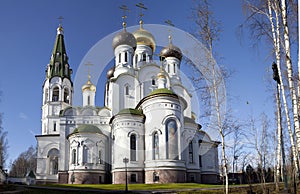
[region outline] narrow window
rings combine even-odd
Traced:
[[[83,151],[83,163],[88,163],[88,158],[89,150],[87,146],[85,145],[84,144]]]
[[[152,78],[152,85],[153,87],[156,83],[155,82],[155,78]]]
[[[153,153],[153,160],[155,160],[159,159],[159,139],[158,132],[156,132],[154,133],[152,139],[153,137],[153,147],[152,145]]]
[[[168,69],[168,73],[170,73],[170,64],[167,65]]]
[[[131,174],[130,179],[130,180],[132,183],[136,183],[137,182],[137,178],[136,174]]]
[[[103,160],[102,151],[100,149],[98,154],[99,156],[98,155],[99,161],[100,162],[98,163],[103,164]]]
[[[69,73],[68,67],[69,69],[68,64],[65,64],[65,71],[64,72],[65,76],[68,76],[68,71]],[[66,55],[64,53],[64,57],[66,61]]]
[[[64,90],[64,101],[65,103],[69,103],[69,91],[66,87]]]
[[[130,160],[132,161],[136,161],[136,135],[132,134],[130,137]]]
[[[174,62],[173,67],[174,73],[176,73],[176,66]]]
[[[59,89],[57,86],[53,88],[52,95],[52,101],[56,102],[57,101],[59,100]]]
[[[88,96],[87,99],[87,104],[90,105],[90,96]]]
[[[203,156],[199,155],[199,166],[201,169],[202,165],[202,157]]]
[[[129,95],[129,86],[127,84],[125,87],[125,95]]]
[[[56,122],[54,120],[53,129],[54,133],[56,130]]]
[[[192,141],[190,141],[189,146],[188,150],[189,148],[189,163],[193,163],[193,145]]]
[[[146,61],[146,54],[144,52],[142,55],[142,61]]]
[[[119,58],[118,56],[119,60],[119,63],[121,63],[121,53],[119,53]]]
[[[177,125],[175,120],[173,119],[171,119],[166,122],[166,158],[169,159],[178,159],[178,148]]]
[[[76,156],[77,158],[76,153],[76,149],[73,149],[72,152],[72,164],[76,164]]]
[[[135,64],[137,64],[138,60],[138,55],[135,55]]]
[[[125,60],[123,61],[127,62],[128,58],[128,54],[129,53],[125,52]]]

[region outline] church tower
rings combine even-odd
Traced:
[[[169,39],[169,45],[162,49],[160,53],[160,60],[162,61],[166,71],[171,79],[172,83],[174,84],[181,83],[180,74],[180,64],[182,57],[182,53],[180,49],[172,43],[172,37],[170,34]]]
[[[72,105],[73,84],[71,78],[72,71],[70,68],[68,61],[68,57],[66,51],[64,40],[63,28],[61,25],[61,23],[57,29],[57,33],[55,42],[53,50],[51,56],[50,62],[47,67],[46,74],[46,78],[43,85],[43,94],[42,117],[42,134],[59,134],[59,117],[60,110]]]

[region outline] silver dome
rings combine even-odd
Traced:
[[[123,31],[119,33],[113,38],[112,45],[112,46],[114,50],[117,46],[122,45],[128,45],[130,46],[135,50],[137,44],[136,41],[135,37],[130,33],[125,30],[123,30]]]

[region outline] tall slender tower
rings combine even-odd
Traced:
[[[51,56],[50,62],[47,67],[46,74],[46,78],[43,85],[42,120],[42,134],[36,136],[38,145],[36,177],[37,181],[52,182],[57,182],[58,180],[59,161],[63,160],[60,148],[60,118],[59,114],[62,109],[72,105],[73,84],[71,78],[72,71],[68,63],[68,58],[65,47],[64,40],[63,29],[61,25],[59,25],[53,50]]]
[[[42,134],[59,134],[59,118],[58,118],[60,110],[72,105],[73,88],[73,84],[71,78],[72,71],[70,68],[68,61],[68,57],[66,51],[64,40],[63,29],[61,25],[59,25],[53,50],[51,56],[50,62],[47,67],[46,74],[46,79],[43,86],[43,94],[42,117]]]

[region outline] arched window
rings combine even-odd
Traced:
[[[98,153],[99,163],[102,164],[103,164],[103,158],[102,151],[100,149]]]
[[[68,76],[69,71],[68,70],[69,66],[68,68],[68,64],[65,64],[65,71],[64,72],[65,76]],[[64,57],[66,61],[66,55],[64,53]]]
[[[129,86],[127,84],[125,87],[125,95],[129,95]]]
[[[90,96],[88,96],[87,99],[87,104],[89,107],[90,103]]]
[[[144,52],[142,55],[142,61],[146,61],[146,54]]]
[[[120,64],[121,62],[121,53],[119,53],[119,57],[118,58]]]
[[[153,160],[155,160],[159,159],[159,139],[158,132],[154,132],[153,135],[152,140],[153,138],[152,142],[153,141],[152,147],[153,151]]]
[[[189,163],[193,163],[194,162],[193,149],[193,144],[191,140],[188,147],[189,153]]]
[[[59,100],[59,89],[57,86],[53,88],[52,93],[52,101],[56,102],[57,101]]]
[[[69,103],[69,91],[66,87],[64,90],[64,101],[65,103]]]
[[[72,164],[76,164],[77,162],[77,156],[76,149],[73,149],[72,152]]]
[[[136,135],[134,134],[133,133],[130,137],[130,160],[132,161],[136,161]]]
[[[124,58],[124,62],[127,62],[128,60],[128,53],[127,52],[123,53],[125,54]]]
[[[173,66],[173,70],[175,74],[176,72],[176,64],[174,62]]]
[[[151,80],[152,86],[156,85],[155,80],[155,78],[152,78],[152,82]]]
[[[49,174],[54,175],[58,174],[58,161],[59,151],[55,148],[51,149],[48,153],[48,157],[47,155],[49,162]]]
[[[177,129],[177,125],[175,120],[173,119],[169,119],[166,123],[166,158],[169,159],[178,159],[178,144]]]
[[[89,162],[88,159],[89,153],[89,149],[85,144],[83,147],[83,163],[88,163]]]

